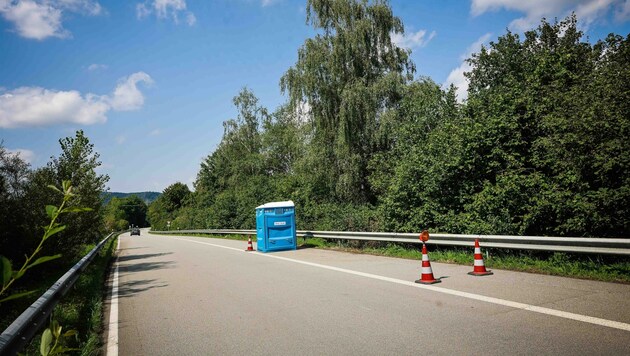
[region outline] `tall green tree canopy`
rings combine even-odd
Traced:
[[[465,131],[468,170],[462,176],[472,189],[466,196],[469,223],[484,232],[569,235],[618,235],[629,228],[626,216],[630,216],[630,115],[630,38],[612,35],[594,45],[586,42],[574,15],[562,21],[553,23],[543,20],[537,29],[526,32],[523,40],[516,34],[509,32],[469,59],[473,69],[468,75],[470,82],[467,112],[472,121]]]
[[[369,156],[379,148],[375,138],[382,115],[399,99],[400,88],[414,73],[414,65],[409,59],[409,53],[393,44],[391,38],[391,33],[403,33],[404,29],[401,20],[394,16],[386,1],[308,0],[307,5],[307,22],[322,33],[306,41],[299,50],[297,63],[285,73],[281,80],[281,89],[289,95],[289,106],[296,109],[305,105],[310,109],[310,118],[313,122],[315,131],[313,142],[318,148],[319,167],[327,171],[322,175],[326,188],[339,199],[362,202],[371,200],[372,196],[367,180],[367,163]]]
[[[77,130],[74,137],[67,137],[59,140],[61,151],[60,157],[52,157],[46,168],[41,171],[49,171],[40,173],[42,177],[53,176],[53,181],[48,183],[57,186],[61,186],[64,180],[70,181],[76,196],[70,201],[73,205],[90,208],[90,212],[62,217],[69,220],[63,222],[67,227],[61,238],[55,239],[61,245],[65,244],[81,249],[81,244],[98,242],[102,236],[104,225],[102,210],[103,206],[102,193],[107,189],[106,184],[109,180],[109,176],[102,174],[98,174],[96,170],[101,166],[99,153],[94,151],[94,147],[82,130]]]

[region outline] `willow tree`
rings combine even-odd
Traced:
[[[297,63],[287,71],[281,79],[282,92],[288,93],[290,106],[294,108],[309,108],[308,118],[312,124],[313,132],[311,146],[313,150],[311,166],[314,172],[313,176],[323,180],[315,184],[323,185],[328,193],[340,200],[356,202],[368,202],[373,199],[367,180],[368,172],[367,163],[371,155],[380,149],[380,143],[377,138],[380,124],[400,98],[400,89],[413,75],[415,68],[409,58],[409,51],[399,48],[392,42],[391,35],[395,33],[402,34],[404,30],[401,20],[394,16],[391,9],[386,1],[348,0],[307,0],[307,22],[320,33],[313,38],[307,39],[299,50]]]

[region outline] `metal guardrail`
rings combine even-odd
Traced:
[[[65,294],[74,284],[83,270],[87,267],[109,239],[118,233],[111,233],[87,254],[68,271],[49,289],[19,316],[0,336],[0,355],[14,355],[22,349],[42,327],[47,324],[47,320],[54,308]]]
[[[577,237],[551,237],[529,236],[487,235],[473,235],[451,234],[431,233],[430,239],[426,244],[433,245],[462,246],[473,246],[476,238],[487,248],[515,249],[524,250],[561,252],[595,254],[620,255],[630,256],[630,238],[599,238]],[[417,233],[360,232],[318,231],[297,230],[297,236],[306,238],[311,237],[328,239],[347,240],[376,241],[421,244]],[[154,231],[158,233],[172,234],[183,233],[256,235],[256,230],[209,229],[196,230]]]

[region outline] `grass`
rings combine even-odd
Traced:
[[[102,325],[103,297],[107,291],[105,283],[110,263],[116,244],[116,238],[112,238],[103,248],[84,272],[80,276],[73,287],[55,308],[52,315],[63,328],[63,332],[74,329],[78,331],[78,337],[68,340],[67,346],[79,349],[71,354],[86,356],[100,354]],[[12,314],[2,317],[2,323],[8,325],[25,309],[36,299],[44,293],[65,271],[54,279],[49,278],[41,282],[32,300],[24,298],[16,300],[16,303],[11,305]],[[39,355],[41,332],[31,340],[29,345],[21,351],[26,355]],[[86,246],[83,255],[87,254],[94,246]]]
[[[486,267],[491,268],[576,278],[630,284],[630,259],[626,257],[595,255],[588,255],[546,252],[535,252],[516,250],[492,249],[486,249],[482,247],[482,252],[489,254],[484,257],[484,263]],[[332,241],[319,238],[310,238],[299,246],[303,248],[317,248],[409,259],[421,260],[422,256],[420,245],[409,244],[384,243],[368,241],[350,241],[344,242],[340,240]],[[430,261],[473,266],[473,248],[443,247],[428,245]],[[228,235],[186,234],[192,236],[221,238],[235,240],[247,240],[248,236],[238,235]]]

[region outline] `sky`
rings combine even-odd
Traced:
[[[29,162],[33,168],[45,166],[51,157],[61,154],[59,140],[82,129],[100,156],[99,174],[109,174],[108,190],[119,192],[159,191],[176,182],[186,183],[192,188],[202,160],[215,150],[223,134],[222,122],[237,116],[232,100],[244,86],[253,91],[262,105],[272,111],[287,101],[279,86],[280,76],[296,62],[298,50],[305,40],[316,33],[306,22],[306,0],[143,0],[0,0],[0,140],[5,148]],[[593,43],[611,33],[627,36],[630,31],[630,0],[391,0],[390,5],[405,27],[405,34],[392,37],[398,45],[411,50],[418,77],[428,77],[445,88],[452,83],[458,87],[458,100],[465,101],[467,84],[463,73],[470,69],[464,60],[481,47],[509,31],[518,33],[535,28],[542,18],[561,19],[574,12],[589,42]]]

